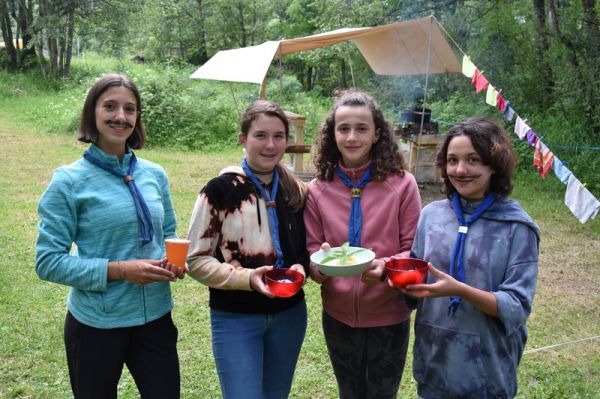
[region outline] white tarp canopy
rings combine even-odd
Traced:
[[[309,50],[347,41],[354,42],[374,72],[381,75],[399,76],[451,72],[461,72],[461,65],[440,29],[438,21],[432,16],[375,27],[353,28],[345,28],[306,37],[276,41],[268,41],[256,46],[221,51],[216,54],[190,76],[191,78],[263,84],[273,58],[296,52]]]

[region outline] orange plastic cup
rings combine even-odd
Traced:
[[[168,262],[173,264],[182,269],[185,265],[189,247],[191,241],[186,239],[181,239],[171,238],[165,240],[166,252]]]

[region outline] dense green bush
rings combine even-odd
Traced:
[[[213,150],[229,146],[234,142],[237,120],[235,105],[231,97],[225,97],[218,91],[202,85],[189,79],[189,71],[182,71],[177,73],[153,70],[138,76],[132,76],[140,89],[144,108],[143,117],[148,133],[148,145],[183,147],[198,150]]]
[[[91,55],[74,62],[71,78],[52,81],[46,81],[35,71],[13,74],[0,69],[0,104],[18,116],[22,123],[48,132],[74,134],[79,123],[80,114],[88,88],[104,73],[116,72],[128,75],[137,85],[141,93],[143,109],[143,119],[148,135],[147,145],[214,152],[237,146],[237,134],[240,115],[248,104],[259,97],[259,85],[217,82],[189,79],[194,67],[189,65],[157,64],[140,65],[128,61]],[[285,76],[281,79],[270,79],[266,97],[280,103],[285,108],[307,118],[305,128],[308,139],[312,138],[329,104],[328,99],[302,91],[302,87],[294,77]]]

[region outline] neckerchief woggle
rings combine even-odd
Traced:
[[[137,162],[135,154],[131,150],[131,156],[127,174],[118,168],[112,166],[95,157],[87,149],[82,156],[91,163],[112,174],[123,179],[123,181],[128,187],[132,196],[136,211],[140,233],[140,240],[143,246],[152,241],[154,234],[154,229],[152,221],[152,216],[146,203],[134,180],[133,175]]]
[[[241,165],[246,175],[254,185],[258,191],[261,197],[265,200],[268,214],[269,228],[273,244],[275,248],[276,254],[275,268],[280,268],[284,266],[284,261],[279,238],[279,232],[278,219],[276,211],[276,198],[279,182],[279,173],[277,167],[274,170],[273,175],[272,188],[269,196],[262,184],[250,168],[247,163],[246,159],[244,159]]]
[[[458,234],[452,252],[449,273],[449,275],[461,282],[465,282],[464,255],[464,250],[467,234],[470,227],[495,201],[496,197],[494,192],[489,193],[477,207],[471,216],[465,221],[459,194],[455,191],[452,197],[452,206],[459,225],[458,230]],[[448,315],[454,315],[461,303],[462,298],[451,296],[448,308]]]
[[[362,225],[362,211],[360,202],[362,193],[362,190],[371,179],[371,169],[369,165],[358,184],[355,185],[349,176],[337,165],[335,171],[345,185],[350,188],[352,201],[349,219],[348,234],[348,241],[351,246],[360,247],[361,243]]]

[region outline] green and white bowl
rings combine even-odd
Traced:
[[[353,259],[353,264],[343,265],[336,265],[329,262],[323,263],[323,260],[331,256],[333,251],[340,250],[340,246],[326,251],[321,249],[310,256],[310,261],[316,265],[321,273],[328,276],[351,276],[361,274],[368,269],[369,266],[375,257],[375,253],[368,249],[357,247],[349,247],[348,251],[349,255],[358,250],[362,250],[352,255]]]

